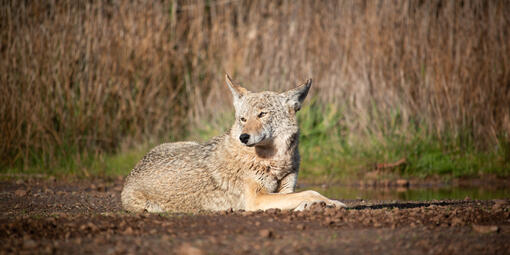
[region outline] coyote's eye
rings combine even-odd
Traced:
[[[261,112],[258,114],[258,118],[260,118],[264,117],[267,113],[265,112]]]
[[[242,122],[246,122],[246,119],[243,117],[241,117],[240,120]]]

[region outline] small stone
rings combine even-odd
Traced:
[[[456,217],[452,219],[452,226],[459,226],[464,224],[464,221],[460,218]]]
[[[494,200],[494,204],[492,208],[493,210],[497,210],[502,209],[506,206],[506,201],[504,200]]]
[[[191,245],[188,243],[184,243],[177,249],[176,253],[182,255],[201,255],[205,253],[200,249]]]
[[[475,231],[483,234],[497,232],[499,231],[499,227],[494,225],[475,225],[473,224],[472,226]]]
[[[408,187],[410,183],[409,182],[408,180],[404,179],[399,179],[396,181],[396,185],[400,187]]]
[[[273,235],[272,231],[271,231],[267,229],[263,229],[259,231],[259,235],[264,238],[271,238]]]
[[[333,218],[329,217],[327,217],[324,221],[323,223],[326,225],[332,225],[336,223],[336,222]]]
[[[133,229],[130,227],[126,228],[123,233],[129,235],[133,234]]]
[[[27,193],[27,191],[25,190],[19,189],[15,191],[15,195],[19,197],[22,197],[26,195]]]

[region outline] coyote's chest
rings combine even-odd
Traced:
[[[224,144],[218,148],[213,155],[214,161],[219,164],[212,168],[213,176],[223,190],[231,190],[230,187],[237,187],[233,190],[244,191],[244,184],[247,179],[253,180],[259,184],[267,192],[276,192],[282,179],[292,173],[297,173],[299,166],[299,153],[297,149],[297,143],[290,143],[285,140],[275,140],[273,144],[264,148],[242,146],[239,142],[228,135],[224,137]]]
[[[255,180],[265,188],[267,192],[277,192],[278,188],[280,182],[284,177],[293,172],[297,171],[297,167],[292,160],[289,159],[285,160],[271,160],[258,162],[252,165],[248,168],[249,174],[253,176]]]

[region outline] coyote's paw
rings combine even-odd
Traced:
[[[337,208],[339,208],[348,207],[345,204],[339,201],[335,200],[330,200],[329,202]],[[328,202],[327,204],[329,205]]]
[[[329,206],[333,206],[337,208],[340,208],[345,207],[347,206],[343,203],[339,201],[335,200],[330,200],[326,201],[304,201],[299,204],[294,210],[295,211],[303,211],[310,208],[310,207],[313,203],[317,203],[324,202]]]

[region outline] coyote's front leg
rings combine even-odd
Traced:
[[[292,193],[295,191],[295,187],[297,179],[297,172],[292,172],[294,173],[291,173],[282,178],[277,189],[276,193],[286,194],[288,193]]]
[[[265,210],[273,208],[277,208],[283,210],[287,209],[302,210],[306,209],[309,205],[315,202],[324,202],[328,205],[332,205],[338,207],[345,207],[346,205],[338,201],[329,199],[316,192],[311,190],[294,193],[283,194],[279,193],[269,193],[266,191],[255,182],[251,180],[247,182],[245,193],[246,203],[246,210],[250,211],[259,210]]]

